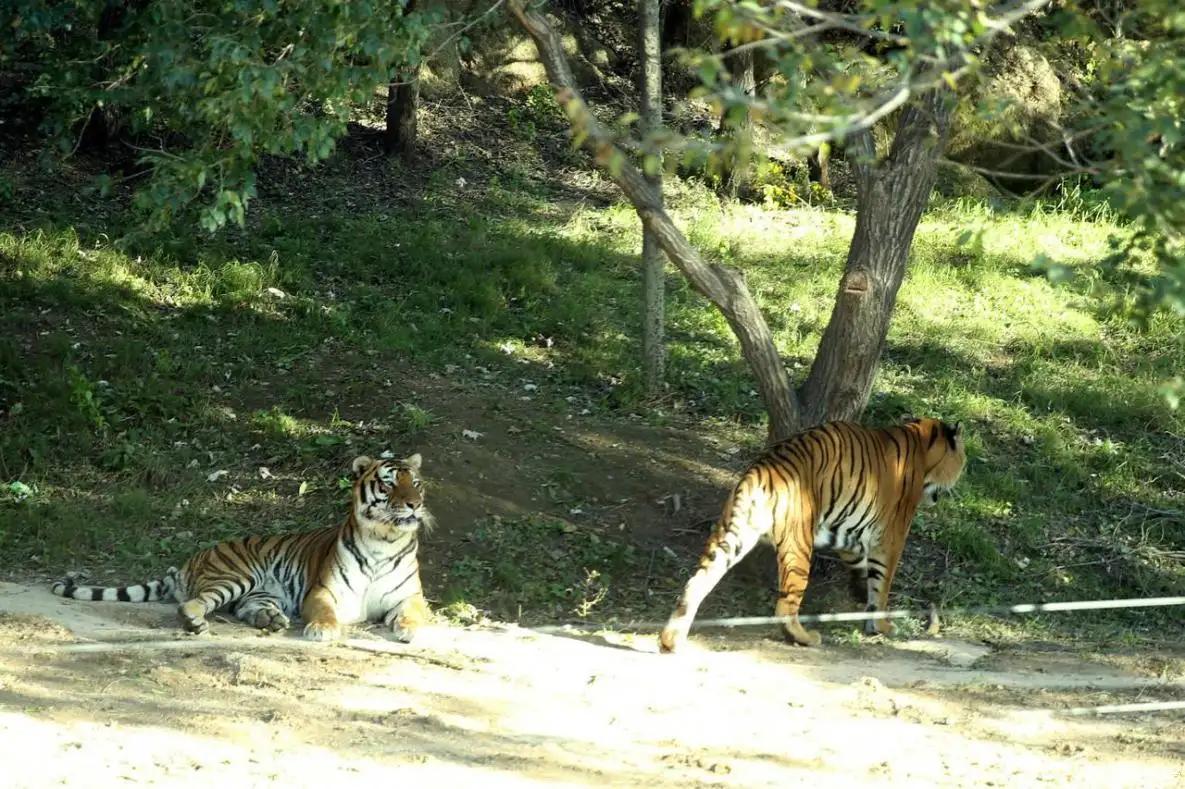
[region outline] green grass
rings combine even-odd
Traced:
[[[497,617],[531,624],[620,615],[639,579],[634,577],[638,564],[637,549],[621,535],[604,537],[557,519],[533,517],[506,522],[496,517],[475,524],[468,538],[469,550],[454,560],[442,573],[444,603],[478,602]]]
[[[379,442],[406,442],[449,419],[440,406],[406,390],[405,378],[430,373],[446,381],[491,379],[491,408],[543,381],[532,406],[558,419],[569,397],[610,418],[634,413],[717,432],[724,423],[742,424],[757,447],[763,410],[725,322],[674,272],[668,278],[669,396],[650,404],[639,393],[637,218],[626,206],[559,205],[529,176],[493,174],[479,188],[460,189],[446,166],[411,200],[350,203],[351,181],[329,165],[307,195],[266,188],[246,229],[211,238],[178,228],[168,237],[145,237],[117,202],[95,203],[29,171],[0,215],[0,540],[0,570],[11,575],[55,574],[80,566],[138,575],[230,534],[303,528],[335,519],[343,503],[335,482],[352,457]],[[1181,320],[1160,316],[1141,329],[1115,311],[1111,284],[1093,272],[1117,228],[1097,206],[1036,204],[997,208],[966,201],[935,206],[920,227],[869,412],[869,421],[893,421],[907,411],[966,422],[972,459],[958,499],[919,518],[901,591],[957,603],[1185,592],[1185,572],[1171,552],[1185,549],[1185,420],[1156,393],[1159,385],[1185,367]],[[853,223],[850,213],[812,208],[783,211],[721,203],[700,190],[672,183],[674,211],[698,248],[745,271],[795,376],[803,377],[827,321]],[[593,551],[544,572],[529,551],[555,536],[531,519],[510,538],[479,531],[488,546],[456,543],[441,591],[452,600],[481,599],[504,615],[570,615],[598,583],[610,586],[598,614],[648,569],[640,553],[620,566]],[[1082,273],[1071,286],[1055,287],[1029,266],[1039,254]],[[548,490],[579,490],[581,470],[558,470]]]

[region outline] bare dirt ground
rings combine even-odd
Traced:
[[[234,623],[217,623],[211,637],[181,638],[174,629],[172,606],[79,603],[57,599],[41,588],[0,583],[0,756],[5,786],[110,785],[121,782],[241,786],[271,784],[306,785],[399,778],[434,785],[606,784],[845,785],[1051,785],[1167,787],[1185,784],[1185,718],[1179,713],[1095,716],[1070,715],[1070,707],[1185,697],[1181,656],[1089,656],[1039,649],[1002,653],[964,642],[937,640],[798,649],[761,635],[696,636],[684,654],[657,655],[651,634],[575,637],[499,625],[430,627],[410,646],[387,641],[377,632],[359,631],[344,645],[313,645],[290,636],[264,638]]]

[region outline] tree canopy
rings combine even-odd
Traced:
[[[835,3],[761,2],[697,0],[697,12],[710,17],[720,38],[762,53],[772,73],[752,96],[738,93],[726,76],[726,52],[687,52],[702,81],[701,91],[728,115],[751,114],[777,130],[780,146],[801,151],[873,128],[923,90],[944,86],[962,95],[964,116],[979,116],[985,128],[1001,129],[1011,120],[1007,98],[975,102],[971,90],[993,50],[1011,47],[1022,37],[1065,73],[1068,95],[1063,113],[1070,121],[1053,141],[1025,140],[1016,147],[1042,151],[1056,164],[1050,176],[1034,176],[1034,189],[1083,179],[1100,190],[1133,229],[1129,236],[1116,239],[1112,266],[1147,257],[1158,263],[1156,276],[1133,276],[1127,304],[1139,316],[1160,305],[1185,314],[1185,151],[1182,146],[1185,86],[1185,11],[1174,0],[1131,0],[1124,2],[1025,0],[995,4],[951,0],[929,3],[883,0]]]
[[[1185,156],[1182,152],[1182,97],[1185,93],[1185,13],[1174,0],[1007,0],[1001,3],[899,0],[766,0],[695,0],[695,13],[711,24],[717,46],[684,51],[700,83],[694,94],[708,98],[726,119],[752,118],[770,132],[773,148],[801,155],[831,141],[845,147],[856,167],[890,156],[887,143],[874,139],[928,92],[954,96],[964,117],[978,116],[996,130],[1011,123],[1006,99],[984,99],[972,90],[993,54],[1022,40],[1066,75],[1065,124],[1053,139],[1000,143],[1042,152],[1055,166],[1032,185],[1046,190],[1074,180],[1098,187],[1131,230],[1115,239],[1110,265],[1127,276],[1128,287],[1117,295],[1120,306],[1138,319],[1163,306],[1185,314]],[[41,102],[45,132],[65,154],[77,149],[88,131],[101,121],[132,132],[120,140],[133,151],[140,170],[117,177],[137,177],[137,203],[159,224],[193,212],[208,231],[242,221],[255,191],[255,168],[263,155],[298,156],[312,163],[326,158],[357,108],[375,101],[376,90],[422,59],[421,50],[438,23],[438,9],[411,12],[406,2],[108,0],[104,2],[15,0],[0,33],[0,65],[24,79],[23,99]],[[743,160],[751,147],[745,135],[677,140],[661,129],[656,134],[684,155]],[[728,76],[729,57],[742,52],[761,56],[763,77],[750,92]],[[642,144],[644,170],[655,171],[660,161],[651,142]],[[1047,261],[1053,275],[1067,274]]]
[[[170,221],[187,208],[196,206],[201,224],[212,231],[229,221],[240,223],[255,191],[255,167],[262,155],[296,155],[314,163],[328,156],[357,106],[373,101],[376,86],[385,85],[400,66],[417,63],[434,17],[428,12],[405,13],[405,3],[371,0],[352,2],[212,0],[150,0],[110,0],[104,3],[75,0],[50,4],[33,0],[16,0],[12,21],[3,30],[9,60],[33,75],[28,94],[44,100],[49,112],[46,128],[64,153],[75,149],[94,108],[115,116],[135,134],[135,150],[150,179],[138,192],[139,203],[159,221]]]

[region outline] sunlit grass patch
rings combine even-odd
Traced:
[[[253,426],[274,437],[292,437],[304,435],[309,432],[307,426],[303,425],[300,420],[286,413],[279,406],[274,406],[266,411],[258,411],[252,415],[251,422]]]

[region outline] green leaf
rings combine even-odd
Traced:
[[[15,501],[19,503],[33,496],[36,492],[34,488],[21,481],[13,481],[6,486],[6,490],[9,496]]]

